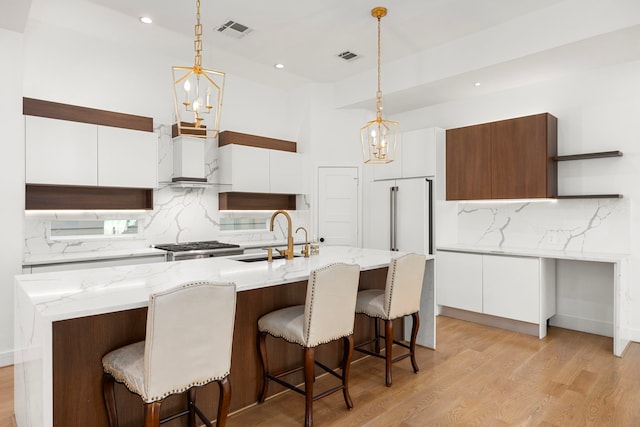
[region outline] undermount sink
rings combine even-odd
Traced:
[[[265,261],[269,260],[266,254],[256,254],[253,256],[240,256],[232,258],[232,259],[243,262],[254,262]],[[284,259],[286,257],[275,253],[272,257],[273,260]],[[294,254],[294,258],[300,257],[302,255],[297,254]]]

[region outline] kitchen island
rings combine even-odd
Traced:
[[[336,262],[356,263],[361,266],[360,288],[383,288],[390,259],[402,253],[345,247],[322,247],[319,255],[289,260],[246,262],[239,260],[242,256],[217,258],[16,276],[15,305],[15,410],[18,426],[65,426],[76,425],[107,426],[107,420],[102,398],[101,380],[102,376],[101,357],[113,349],[144,339],[148,298],[150,294],[168,289],[186,282],[201,280],[236,283],[238,293],[230,380],[232,385],[231,411],[255,404],[259,392],[261,373],[256,347],[257,319],[265,313],[287,306],[304,303],[307,281],[311,270]],[[421,325],[418,344],[435,349],[435,318],[433,257],[428,255],[421,306]],[[140,425],[142,412],[140,399],[120,386],[116,390],[121,426]],[[296,366],[301,361],[301,349],[296,346],[272,341],[269,345],[274,369]],[[198,399],[211,419],[215,417],[218,388],[213,383],[199,389]],[[341,344],[337,342],[318,349],[318,358],[328,364],[338,366]],[[357,344],[372,335],[371,323],[357,317],[354,338]],[[184,404],[184,397],[177,395],[168,399],[162,408],[170,411]],[[273,387],[272,393],[281,392],[281,388]]]

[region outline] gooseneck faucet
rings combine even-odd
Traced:
[[[308,232],[305,227],[299,226],[296,230],[296,234],[299,230],[303,230],[305,234],[305,244],[301,252],[304,257],[309,257],[309,249]]]
[[[273,231],[274,227],[274,221],[277,215],[280,214],[284,215],[287,220],[287,226],[288,224],[287,233],[287,250],[276,249],[281,255],[285,256],[288,261],[294,258],[293,241],[292,221],[290,216],[288,212],[284,210],[276,210],[272,215],[270,221],[270,231]]]

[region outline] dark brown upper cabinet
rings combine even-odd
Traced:
[[[519,199],[524,198],[552,198],[557,196],[557,165],[553,158],[557,155],[557,118],[547,113],[448,130],[446,134],[446,180],[447,200]]]

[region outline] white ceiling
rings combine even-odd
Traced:
[[[207,38],[215,47],[262,64],[271,66],[278,62],[285,64],[288,72],[314,82],[332,82],[343,79],[375,66],[377,43],[377,22],[371,15],[371,8],[385,3],[378,0],[225,0],[202,0],[201,5],[201,19]],[[402,0],[388,2],[388,15],[382,19],[382,58],[387,62],[420,52],[432,47],[560,2],[562,0]],[[156,25],[192,36],[195,19],[195,1],[157,0],[88,0],[134,17],[151,16]],[[235,39],[214,30],[230,19],[254,30],[241,39]],[[338,58],[338,54],[345,51],[355,52],[362,57],[350,63]]]
[[[205,50],[212,47],[224,53],[225,69],[230,61],[238,61],[234,70],[241,69],[245,77],[282,87],[291,88],[308,82],[337,83],[338,90],[344,92],[365,75],[368,87],[376,66],[376,20],[369,14],[373,7],[383,5],[390,10],[382,20],[382,79],[386,112],[397,112],[458,98],[509,88],[613,63],[640,59],[640,0],[475,0],[403,0],[380,2],[376,0],[201,0],[201,20],[204,26]],[[192,38],[195,19],[195,0],[75,0],[95,4],[137,20],[141,16],[151,16],[154,25]],[[42,0],[0,0],[0,27],[21,31],[27,19],[28,5]],[[404,62],[413,64],[432,57],[426,70],[416,70],[430,75],[411,82],[391,81]],[[239,40],[214,30],[229,19],[252,28],[252,32]],[[375,86],[365,94],[344,100],[340,105],[371,108]],[[347,62],[337,56],[344,51],[356,52],[360,58]],[[276,63],[285,63],[285,71],[264,73]],[[482,79],[482,86],[472,90],[468,82]],[[483,55],[477,53],[479,45]]]

